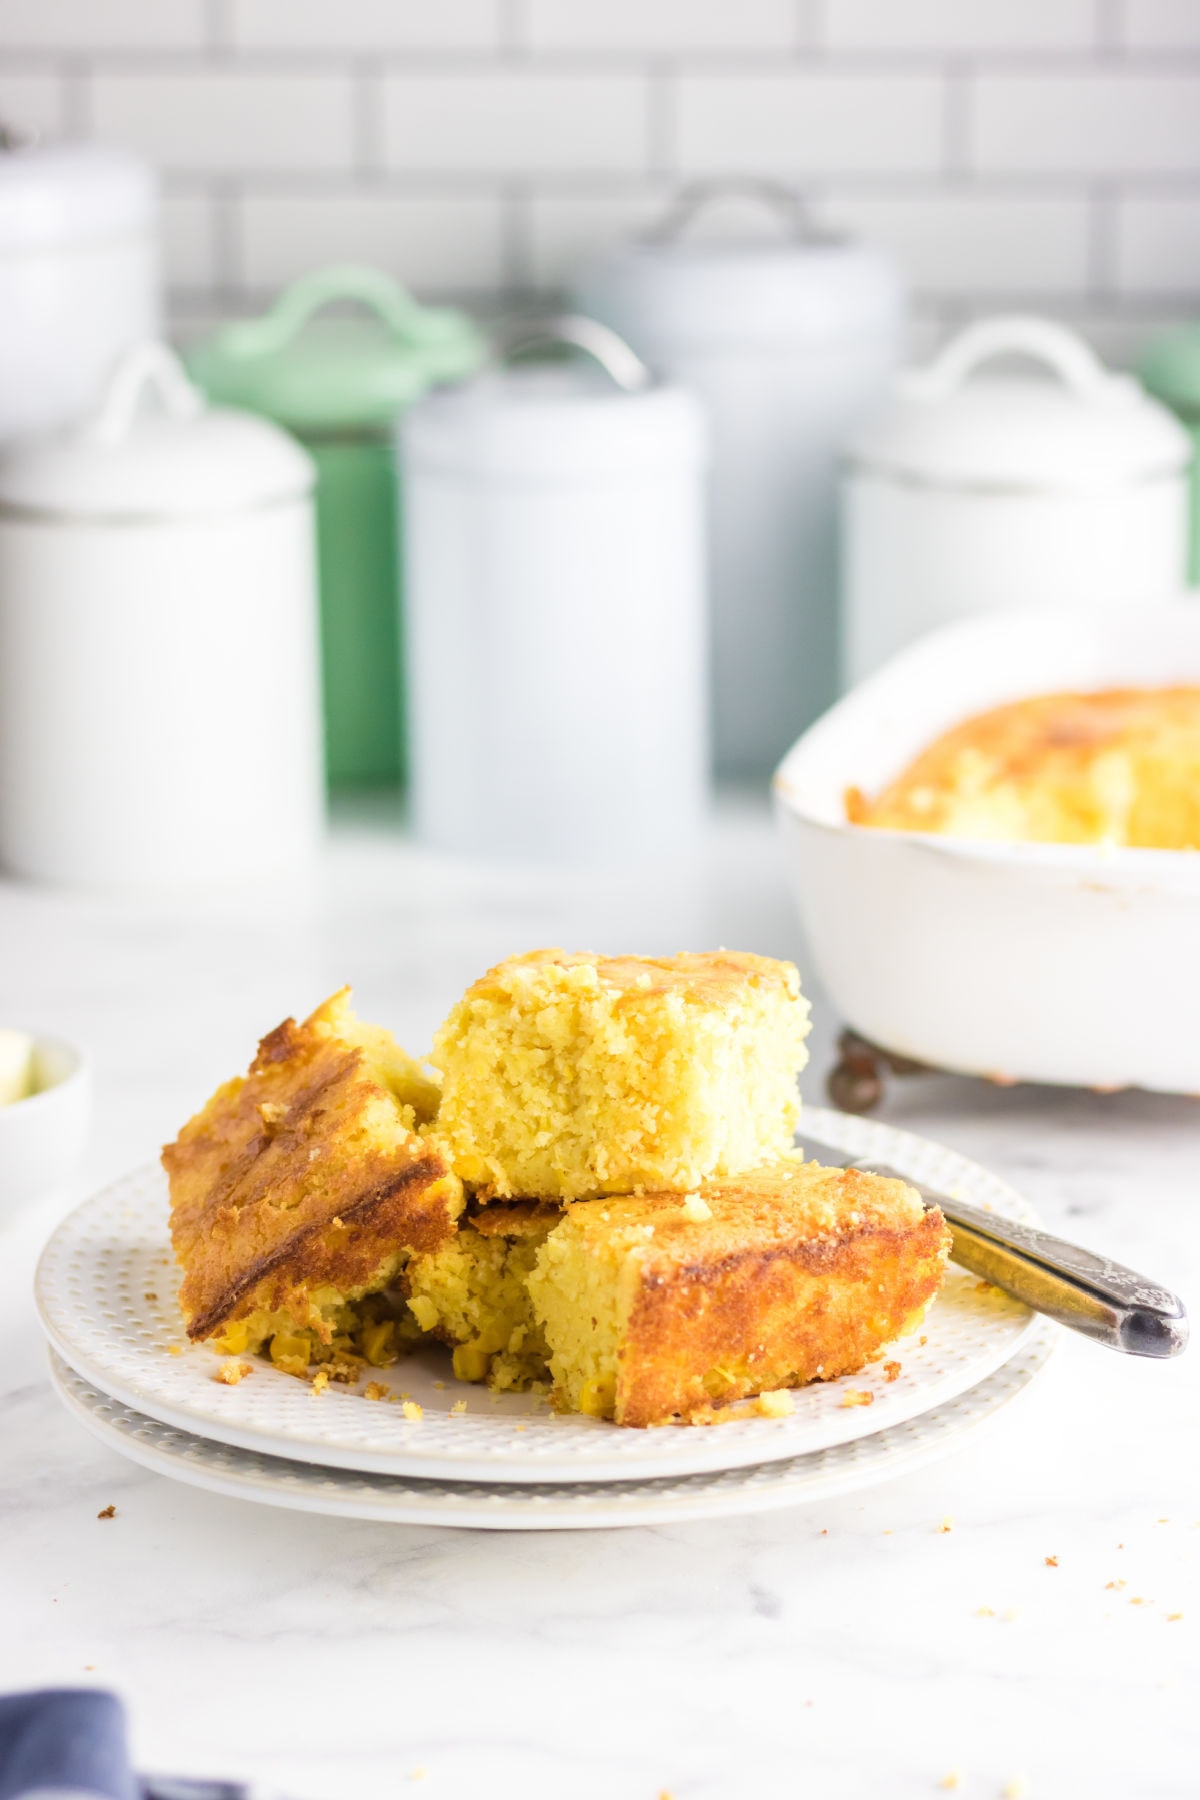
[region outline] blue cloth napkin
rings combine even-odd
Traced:
[[[247,1789],[239,1783],[168,1777],[139,1777],[130,1766],[124,1708],[116,1695],[97,1689],[41,1691],[0,1697],[0,1800],[22,1800],[39,1795],[93,1797],[97,1800],[248,1800]]]
[[[130,1766],[124,1710],[116,1695],[98,1690],[52,1690],[0,1697],[0,1800],[19,1800],[47,1789],[100,1796],[107,1800],[142,1800],[141,1784]]]

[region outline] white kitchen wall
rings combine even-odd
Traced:
[[[367,258],[387,266],[422,292],[468,299],[492,309],[558,286],[574,259],[645,224],[683,177],[757,171],[801,184],[824,219],[868,233],[897,252],[916,286],[918,349],[967,316],[996,307],[1036,307],[1080,324],[1109,355],[1127,358],[1154,329],[1200,310],[1200,0],[0,0],[0,119],[41,133],[96,135],[143,150],[165,172],[171,302],[183,333],[261,303],[279,283],[323,259]]]

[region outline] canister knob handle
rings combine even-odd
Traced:
[[[1073,392],[1090,404],[1126,400],[1139,389],[1129,377],[1108,372],[1085,340],[1055,322],[1033,316],[1010,315],[980,321],[968,327],[943,350],[928,367],[901,377],[903,390],[907,397],[936,401],[948,399],[982,363],[997,356],[1016,353],[1031,357],[1047,365]]]
[[[310,271],[286,288],[263,316],[227,327],[221,338],[221,349],[235,356],[250,357],[272,354],[286,347],[316,313],[331,304],[349,301],[366,306],[401,343],[428,349],[462,335],[462,315],[446,309],[423,307],[401,286],[382,271],[366,265],[347,264]]]
[[[637,241],[644,244],[664,244],[676,241],[700,212],[717,200],[731,196],[742,195],[758,200],[783,219],[795,241],[814,243],[833,240],[813,222],[805,197],[798,189],[785,182],[757,176],[724,176],[699,179],[685,184],[679,189],[663,215],[640,235]]]
[[[125,440],[146,393],[153,391],[166,414],[180,420],[195,418],[206,408],[202,392],[189,381],[177,356],[165,343],[149,340],[130,348],[119,360],[110,378],[97,409],[80,429],[80,437],[96,445],[111,446]]]
[[[492,335],[496,359],[507,361],[529,350],[553,345],[574,347],[591,356],[621,389],[628,392],[642,392],[654,383],[651,371],[622,338],[608,327],[582,315],[563,314],[497,326]]]

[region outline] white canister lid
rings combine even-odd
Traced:
[[[652,346],[661,340],[676,346],[698,347],[754,342],[793,345],[894,329],[904,310],[904,287],[894,266],[878,251],[849,239],[816,238],[791,242],[690,242],[634,243],[581,272],[574,286],[584,310],[616,322],[653,356]]]
[[[126,152],[94,144],[65,143],[53,145],[33,145],[0,151],[0,253],[26,249],[70,246],[149,229],[156,220],[158,193],[156,177],[150,167]]]
[[[0,508],[38,516],[152,522],[241,511],[302,495],[312,488],[316,474],[310,457],[288,434],[260,417],[234,410],[208,407],[201,392],[188,381],[177,358],[164,344],[150,343],[135,347],[121,359],[94,414],[76,427],[17,440],[0,454]]]
[[[1166,407],[1149,397],[1135,377],[1108,372],[1083,340],[1051,321],[1017,316],[980,321],[963,332],[927,368],[898,376],[889,402],[851,440],[850,461],[860,467],[939,486],[1064,491],[1100,488],[1178,473],[1191,458],[1191,444],[1186,433]],[[1044,363],[1057,379],[1012,375],[976,376],[978,365],[994,356],[1018,354]]]
[[[577,363],[492,369],[460,387],[428,394],[402,419],[400,433],[407,458],[414,467],[495,479],[566,483],[582,478],[627,478],[703,464],[708,447],[702,405],[685,389],[658,383],[620,340],[590,320],[568,317],[523,334],[509,349],[541,342],[571,343],[602,360],[601,370]]]

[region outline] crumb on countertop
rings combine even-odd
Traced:
[[[467,1401],[464,1399],[459,1399],[454,1402],[450,1408],[450,1412],[451,1416],[460,1416],[467,1412]]]
[[[364,1398],[370,1401],[382,1401],[390,1398],[391,1390],[386,1384],[376,1381],[370,1381],[364,1389]]]
[[[1059,1557],[1056,1555],[1048,1555],[1044,1557],[1044,1566],[1056,1568],[1059,1566]]]
[[[1028,1790],[1024,1777],[1017,1775],[1010,1778],[1006,1783],[1002,1791],[1002,1800],[1023,1800]]]
[[[960,1787],[962,1779],[962,1771],[958,1769],[952,1769],[945,1774],[938,1785],[942,1790],[954,1790]]]
[[[951,1532],[953,1528],[953,1516],[947,1515],[942,1520],[938,1528],[939,1533],[944,1534]]]
[[[887,1382],[892,1383],[898,1378],[902,1371],[902,1364],[898,1361],[891,1360],[883,1363],[883,1373]]]
[[[1176,1611],[1166,1615],[1167,1622],[1177,1622],[1182,1620],[1184,1615],[1182,1611]]]
[[[312,1395],[316,1396],[324,1392],[329,1386],[330,1377],[327,1369],[321,1368],[313,1376],[311,1382]]]
[[[423,1410],[420,1404],[410,1399],[403,1399],[401,1403],[404,1418],[409,1421],[419,1421],[424,1417]]]
[[[874,1403],[874,1393],[864,1390],[846,1390],[840,1402],[841,1407],[867,1406]]]
[[[98,1512],[97,1518],[102,1520],[115,1518],[116,1514],[116,1510],[115,1505],[111,1503]]]

